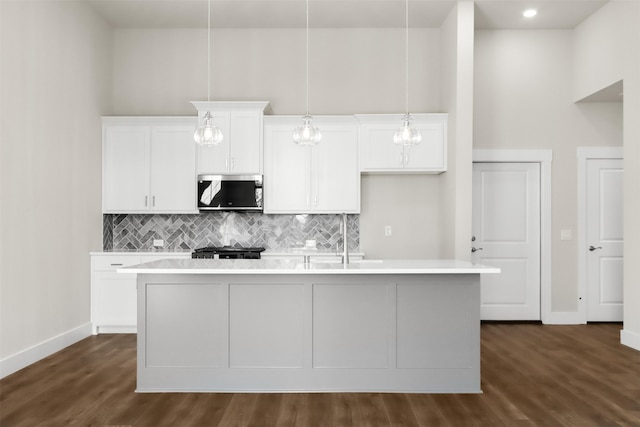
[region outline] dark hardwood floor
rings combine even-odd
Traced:
[[[472,395],[356,393],[290,394],[235,394],[179,393],[135,394],[136,364],[135,335],[108,335],[92,336],[0,381],[0,427],[35,426],[449,426],[640,426],[640,353],[619,344],[620,324],[595,324],[576,326],[545,326],[537,324],[515,324],[487,323],[482,326],[482,394]]]

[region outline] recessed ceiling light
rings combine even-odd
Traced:
[[[537,15],[537,10],[535,9],[528,9],[523,11],[522,15],[527,18],[531,18]]]

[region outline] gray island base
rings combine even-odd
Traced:
[[[350,264],[297,264],[293,262],[262,260],[163,260],[126,268],[119,271],[137,274],[138,310],[138,331],[137,392],[345,392],[476,393],[480,393],[480,273],[498,273],[498,269],[456,261],[391,261]]]

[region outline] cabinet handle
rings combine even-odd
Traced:
[[[399,163],[402,165],[404,165],[404,153],[400,153],[399,156]]]
[[[225,159],[225,169],[227,169],[228,171],[229,167],[229,160],[227,159]]]
[[[233,170],[235,166],[235,161],[233,157],[231,159],[231,170]]]
[[[148,196],[145,196],[144,205],[146,207],[148,207]]]
[[[156,195],[152,196],[152,207],[155,207],[155,196]]]
[[[405,157],[404,164],[406,167],[409,163],[410,156],[409,153],[405,153],[404,155]]]
[[[318,205],[318,198],[317,194],[314,198],[314,207],[317,207]]]
[[[114,266],[123,266],[123,263],[112,263],[109,265]]]

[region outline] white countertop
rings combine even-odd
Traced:
[[[501,269],[457,260],[369,260],[355,261],[345,266],[340,263],[314,262],[307,264],[291,260],[279,260],[261,259],[257,260],[235,259],[165,259],[118,269],[120,273],[158,274],[267,274],[271,275],[284,274],[381,274],[462,274],[499,273]]]
[[[135,250],[95,251],[90,252],[90,255],[95,256],[116,256],[141,255],[146,256],[150,255],[157,256],[165,256],[169,257],[178,256],[190,255],[194,250],[186,249],[184,250],[171,250],[167,251],[163,250]],[[301,256],[306,255],[319,256],[340,256],[341,254],[334,251],[322,250],[313,250],[302,248],[293,248],[289,249],[266,250],[260,254],[264,257],[275,256]],[[363,257],[365,252],[350,252],[350,256],[358,256]]]

